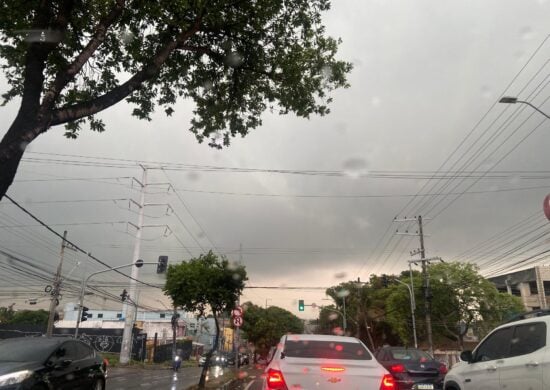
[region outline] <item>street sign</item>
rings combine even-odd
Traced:
[[[243,318],[239,316],[235,316],[233,319],[233,323],[235,327],[239,327],[242,326],[243,322]]]
[[[545,199],[543,207],[545,215],[550,221],[550,194],[548,194]]]
[[[235,317],[242,317],[243,311],[242,307],[238,306],[232,310],[232,316]]]

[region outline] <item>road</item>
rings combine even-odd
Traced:
[[[198,383],[201,371],[201,368],[197,367],[181,368],[177,374],[168,369],[159,370],[120,367],[110,368],[107,384],[107,390],[147,389],[162,390],[167,389],[172,390],[176,390],[184,389],[191,385]]]

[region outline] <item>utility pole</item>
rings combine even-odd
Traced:
[[[133,335],[133,311],[135,308],[131,305],[126,304],[125,317],[125,322],[120,357],[120,364],[128,364],[131,358],[130,354]],[[143,172],[142,180],[140,184],[141,188],[137,227],[132,263],[136,263],[140,256],[141,240],[143,224],[145,201],[145,195],[147,183],[147,168],[142,166]],[[132,267],[129,291],[129,295],[131,299],[136,299],[136,286],[139,273],[139,267]]]
[[[236,369],[238,372],[240,365],[240,327],[236,327],[235,332],[234,340],[234,344],[235,360],[236,358],[235,365]],[[242,265],[243,256],[242,255],[243,248],[242,247],[242,243],[240,243],[239,250],[239,265]],[[240,294],[236,302],[236,307],[240,307]]]
[[[49,311],[49,316],[47,326],[46,336],[51,337],[53,333],[53,326],[55,315],[55,310],[59,302],[58,298],[60,294],[61,282],[61,274],[64,255],[66,244],[67,231],[64,231],[60,254],[60,259],[54,281],[53,286],[51,293],[51,297]]]
[[[422,220],[422,216],[419,215],[417,219],[419,228],[420,250],[420,254],[422,262],[422,270],[424,285],[425,308],[426,310],[425,317],[426,323],[427,333],[429,349],[430,354],[433,356],[433,339],[431,317],[431,302],[432,298],[428,273],[427,264],[425,253],[424,240],[423,227]]]
[[[420,215],[411,219],[403,218],[405,219],[394,219],[394,222],[409,222],[416,221],[418,225],[418,230],[416,234],[411,234],[407,232],[403,233],[396,232],[400,235],[409,235],[418,236],[420,241],[420,249],[416,251],[411,252],[411,254],[420,254],[421,259],[420,260],[422,268],[423,284],[425,304],[425,313],[426,329],[428,341],[429,352],[433,357],[433,339],[431,317],[431,298],[432,300],[427,264],[432,259],[426,259],[424,242],[423,223],[422,215],[421,217]]]

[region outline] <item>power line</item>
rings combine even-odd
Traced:
[[[38,218],[28,210],[22,206],[7,194],[3,196],[15,205],[26,214],[36,221],[42,226],[55,235],[63,240],[63,236],[57,232],[48,225]],[[113,268],[106,263],[100,260],[94,256],[84,250],[69,240],[65,239],[65,241],[69,244],[76,250],[86,255],[93,260],[109,269]],[[135,281],[144,285],[153,286],[152,284],[135,279],[124,273],[119,270],[112,270],[115,272],[127,278],[135,280]]]

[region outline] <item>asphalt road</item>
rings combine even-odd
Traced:
[[[198,383],[200,375],[202,369],[198,367],[182,368],[176,373],[168,369],[159,370],[159,369],[152,370],[135,368],[116,367],[110,369],[107,381],[107,390],[147,389],[160,390],[181,390]]]

